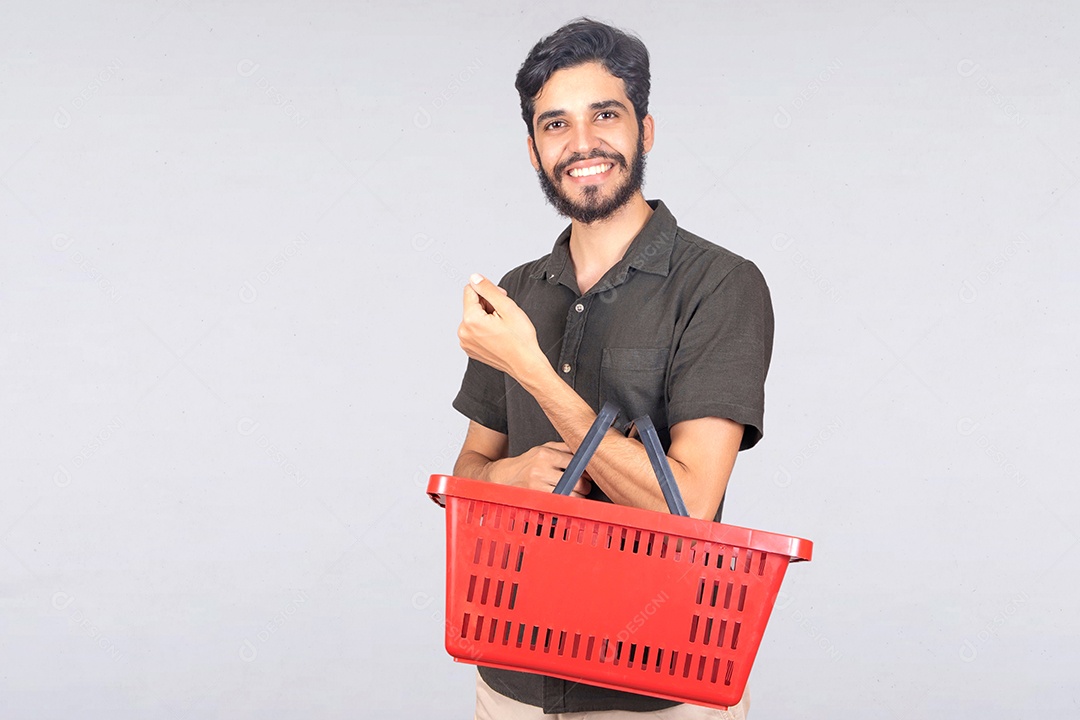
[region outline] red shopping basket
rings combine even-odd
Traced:
[[[446,649],[455,660],[505,669],[533,672],[584,683],[724,709],[739,702],[788,563],[811,558],[812,544],[806,540],[681,516],[461,478],[432,475],[427,493],[447,510],[447,554]],[[651,421],[635,420],[672,511],[685,510]],[[569,493],[618,411],[606,405],[555,491]]]

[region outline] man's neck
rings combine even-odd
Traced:
[[[608,218],[589,225],[573,220],[569,245],[579,290],[584,295],[607,271],[622,259],[633,240],[647,223],[653,212],[641,193],[637,193],[630,201]]]

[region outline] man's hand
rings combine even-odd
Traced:
[[[566,444],[562,442],[549,442],[532,448],[519,456],[507,458],[494,462],[488,468],[489,479],[493,482],[538,490],[551,493],[557,484],[573,455]],[[590,481],[583,477],[577,483],[571,492],[572,496],[583,497],[591,491]]]
[[[464,302],[462,322],[459,326],[458,335],[461,346],[468,356],[509,374],[513,378],[520,381],[521,376],[548,365],[547,360],[538,345],[535,328],[524,311],[506,295],[506,291],[479,275],[473,275],[464,290]]]
[[[506,458],[507,438],[505,434],[487,428],[471,420],[466,438],[454,467],[454,474],[460,477],[468,477],[485,481],[531,488],[551,493],[572,457],[569,447],[564,442],[550,442],[533,448],[518,456]],[[572,492],[575,496],[582,497],[590,492],[592,485],[590,478],[584,477],[578,481]]]

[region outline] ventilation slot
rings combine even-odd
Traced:
[[[518,583],[512,583],[511,590],[508,605],[508,610],[513,610],[515,606],[518,587]]]
[[[742,612],[744,608],[747,592],[747,585],[741,586],[737,607],[737,611]]]
[[[477,577],[476,575],[471,575],[469,581],[468,589],[467,591],[466,602],[471,603],[473,599]]]

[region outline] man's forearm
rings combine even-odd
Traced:
[[[614,503],[662,511],[666,511],[667,507],[644,446],[635,440],[624,437],[613,430],[608,432],[589,464],[590,477]],[[564,441],[576,452],[596,417],[590,406],[545,363],[522,374],[518,381],[536,400]],[[672,462],[672,469],[677,479],[686,470],[676,462]],[[689,508],[691,499],[685,497]]]
[[[470,478],[478,480],[489,481],[489,468],[493,464],[494,460],[474,451],[465,451],[460,454],[455,464],[453,472],[455,476],[459,477]]]

